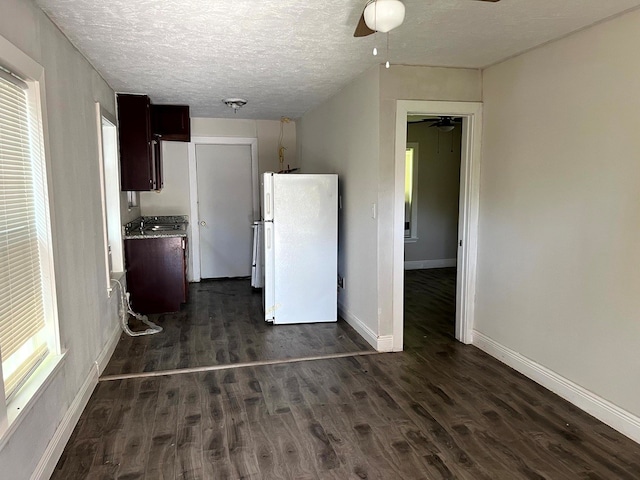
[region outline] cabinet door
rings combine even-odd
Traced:
[[[145,191],[158,189],[157,174],[158,176],[157,164],[154,157],[153,150],[150,116],[150,99],[144,95],[137,95],[119,94],[117,97],[119,132],[121,179],[121,188],[125,191]]]
[[[185,302],[185,282],[184,278],[185,270],[184,262],[185,258],[184,242],[182,237],[166,237],[164,238],[132,239],[125,241],[125,254],[127,274],[127,288],[131,295],[130,299],[134,311],[141,313],[158,313],[179,311],[181,303]]]
[[[151,105],[151,114],[153,134],[161,136],[162,140],[190,142],[190,117],[188,105]]]

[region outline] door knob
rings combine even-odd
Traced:
[[[205,221],[201,221],[200,224],[202,226],[206,226],[206,222]]]

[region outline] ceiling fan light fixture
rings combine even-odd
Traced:
[[[405,5],[399,0],[373,0],[364,8],[364,19],[367,26],[372,30],[385,33],[399,26],[403,23],[405,15]]]
[[[451,132],[456,127],[453,125],[439,125],[438,127],[437,125],[437,129],[442,132]]]
[[[222,100],[223,103],[234,110],[234,113],[237,113],[237,110],[248,103],[247,102],[246,100],[241,98],[228,98]]]

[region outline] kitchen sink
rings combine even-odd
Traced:
[[[163,224],[161,225],[146,226],[143,230],[158,231],[174,231],[172,230],[180,231],[184,231],[185,229],[185,224]]]

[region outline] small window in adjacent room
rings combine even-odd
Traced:
[[[0,439],[20,422],[13,422],[29,409],[30,401],[62,360],[58,331],[54,268],[48,190],[47,162],[45,156],[46,120],[43,116],[44,94],[44,68],[0,36],[0,359]]]
[[[419,143],[407,143],[406,151],[405,170],[405,221],[404,225],[405,241],[415,241],[418,239],[417,234],[417,224],[418,172],[418,163],[419,155],[418,153]]]
[[[107,290],[111,293],[112,279],[120,277],[124,269],[123,256],[123,247],[120,205],[120,189],[119,168],[117,148],[117,132],[115,119],[96,102],[96,110],[99,142],[98,155],[100,163],[103,223]]]

